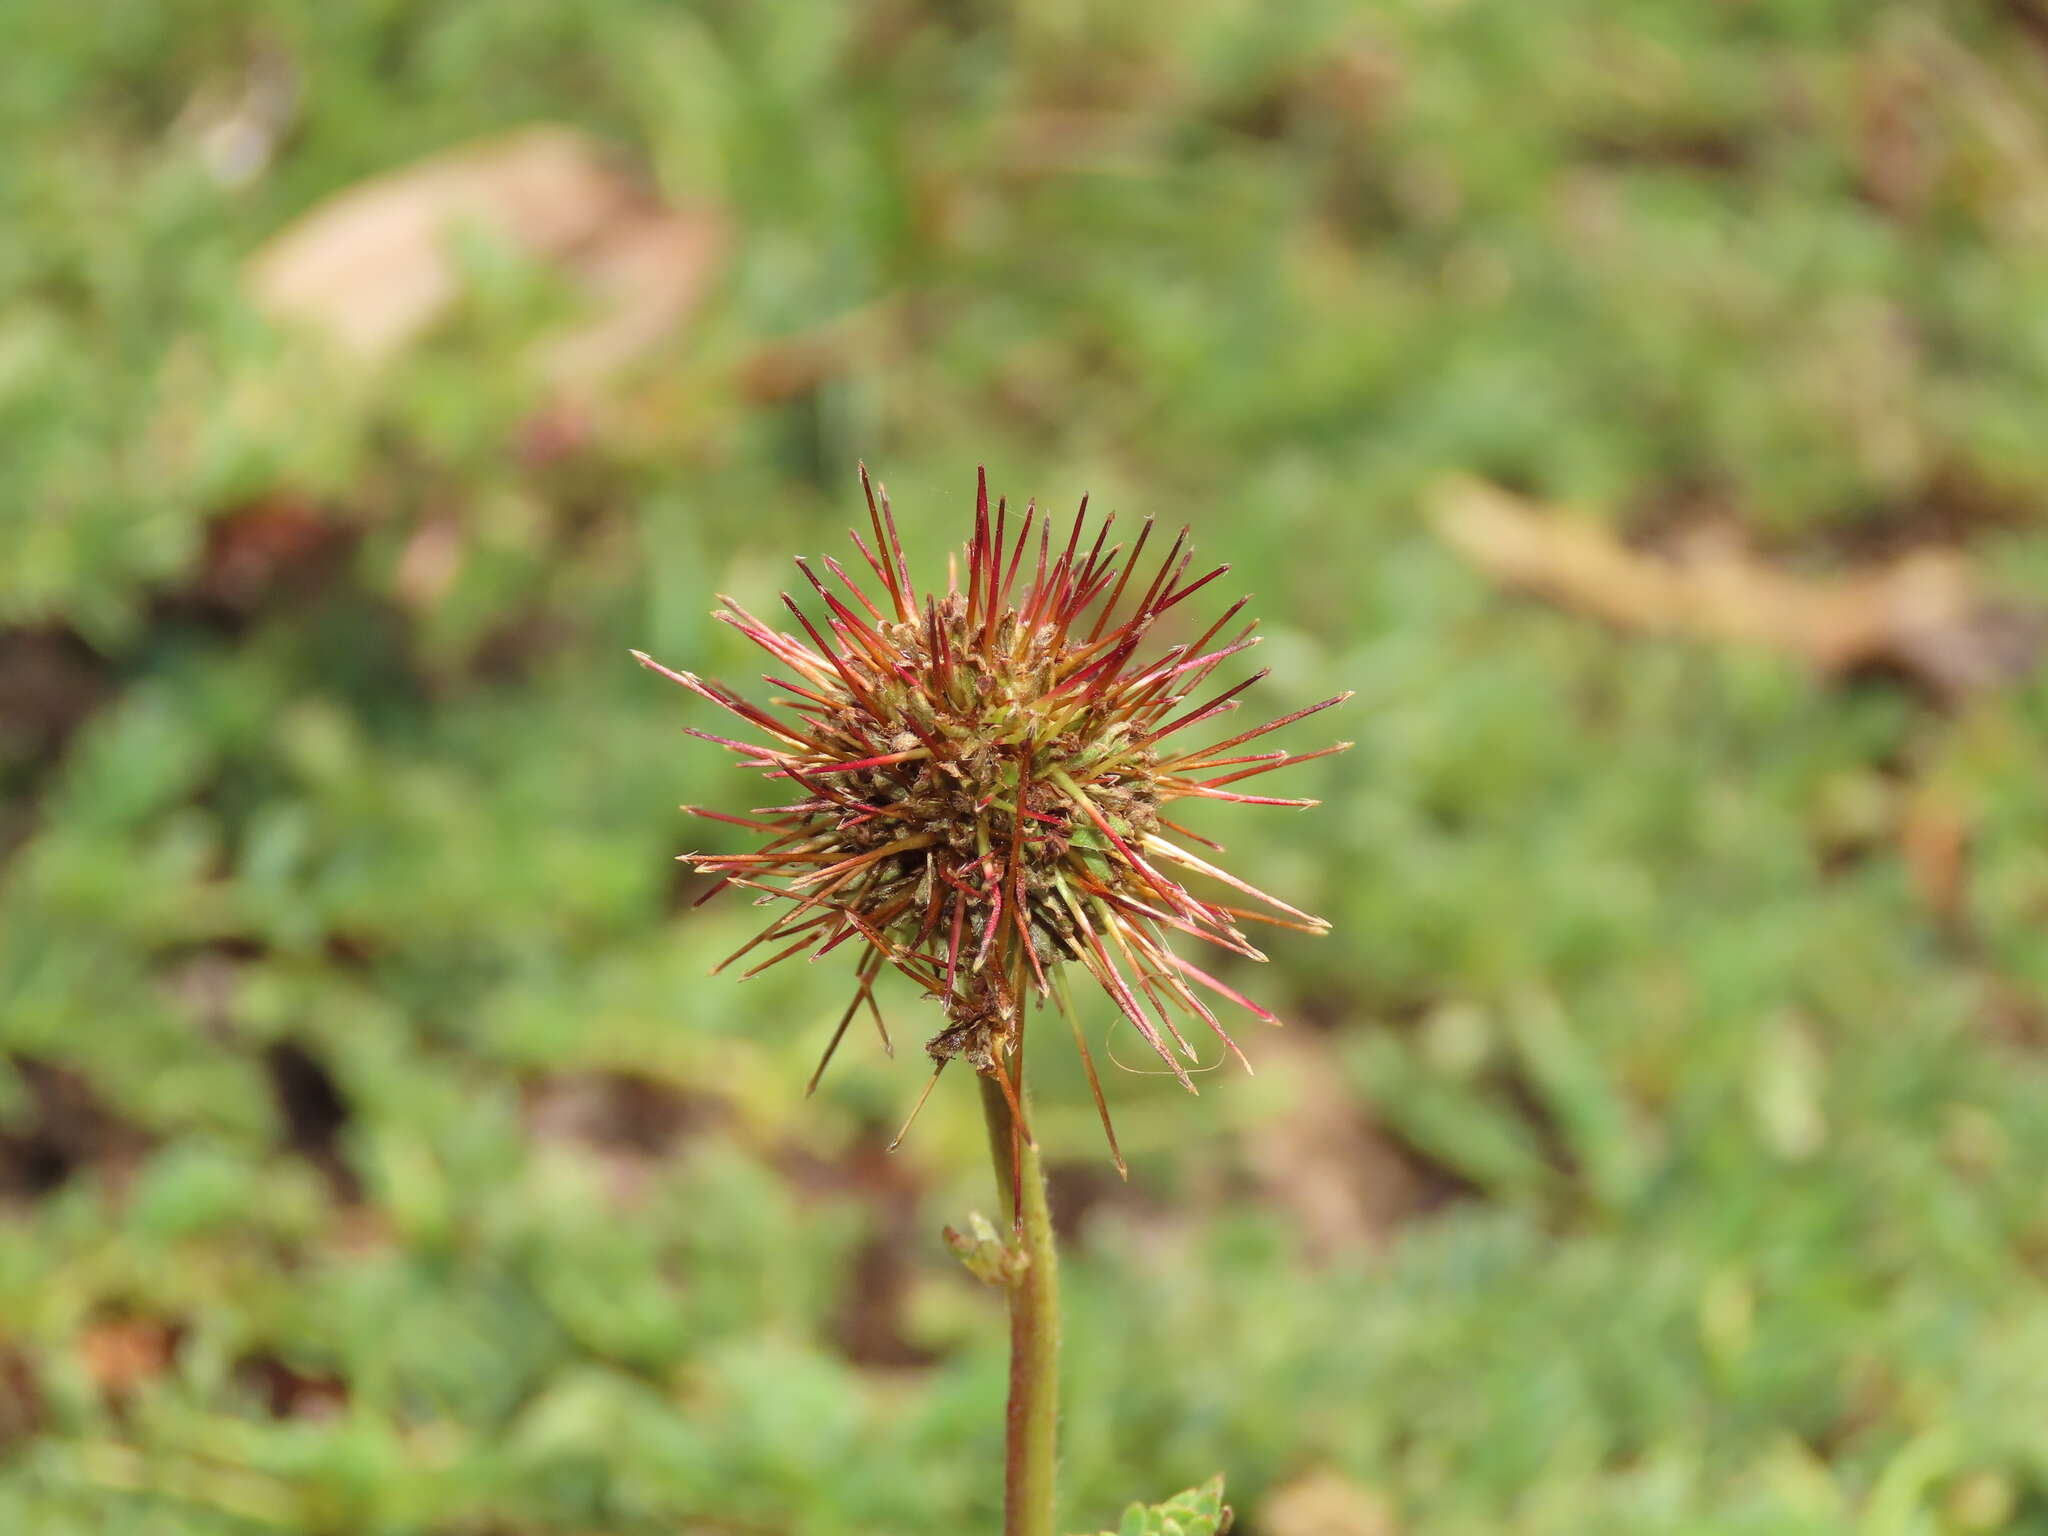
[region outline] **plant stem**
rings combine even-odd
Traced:
[[[982,1097],[1000,1195],[1012,1218],[1012,1241],[1020,1246],[1029,1263],[1007,1286],[1012,1344],[1006,1422],[1005,1536],[1054,1536],[1059,1336],[1057,1259],[1038,1150],[1019,1134],[1002,1087],[989,1077],[981,1078]]]

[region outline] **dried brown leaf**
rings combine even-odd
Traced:
[[[1311,1473],[1273,1492],[1259,1509],[1258,1529],[1272,1536],[1396,1536],[1400,1525],[1384,1497],[1335,1473],[1322,1471]]]
[[[1439,488],[1431,510],[1433,525],[1445,542],[1500,585],[1541,596],[1626,631],[1759,644],[1789,652],[1830,676],[1875,671],[1899,674],[1948,700],[2008,682],[2035,665],[2048,634],[2048,615],[1999,604],[1984,592],[1969,561],[1954,551],[1928,549],[1828,577],[1797,574],[1772,566],[1729,536],[1696,538],[1668,556],[1630,548],[1607,526],[1533,503],[1487,483],[1461,477]]]
[[[1958,931],[1965,925],[1968,883],[1970,826],[1962,809],[1953,798],[1927,788],[1909,800],[1899,827],[1900,846],[1915,893],[1929,916],[1947,930]]]
[[[590,296],[590,317],[551,341],[540,366],[550,382],[572,391],[591,386],[671,332],[702,297],[719,264],[725,241],[724,221],[707,209],[676,210],[657,203],[596,141],[566,128],[535,127],[459,148],[365,181],[322,202],[269,242],[252,260],[247,277],[256,302],[273,316],[307,325],[368,364],[399,354],[445,311],[459,290],[449,240],[465,228],[483,231],[561,269]]]
[[[154,1318],[121,1316],[104,1319],[89,1326],[79,1337],[78,1350],[87,1374],[108,1398],[121,1398],[171,1368],[184,1333],[183,1325]]]

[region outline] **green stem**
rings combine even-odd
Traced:
[[[1013,1238],[1029,1261],[1008,1285],[1011,1343],[1009,1393],[1006,1420],[1006,1478],[1004,1536],[1054,1536],[1059,1334],[1057,1258],[1038,1151],[1015,1132],[1015,1122],[1001,1086],[989,1077],[981,1078],[982,1097],[1000,1195],[1012,1218]]]

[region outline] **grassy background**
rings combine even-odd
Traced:
[[[912,1533],[992,1528],[1004,1348],[997,1301],[958,1272],[936,1230],[991,1198],[971,1099],[948,1083],[903,1152],[881,1153],[923,1073],[857,1039],[813,1102],[799,1092],[847,986],[842,967],[705,982],[751,913],[688,906],[679,800],[744,805],[750,782],[678,730],[705,712],[626,661],[629,644],[737,681],[754,670],[704,611],[718,589],[758,607],[856,514],[855,456],[885,477],[929,568],[963,531],[976,461],[1009,492],[1188,521],[1266,615],[1273,712],[1352,686],[1351,753],[1297,773],[1321,810],[1207,817],[1245,873],[1337,921],[1328,941],[1282,936],[1260,992],[1297,1022],[1191,1101],[1150,1075],[1109,1074],[1133,1178],[1117,1185],[1067,1053],[1046,1053],[1040,1090],[1071,1254],[1066,1499],[1076,1529],[1225,1468],[1251,1536],[2048,1531],[2047,688],[2037,678],[1943,709],[1890,681],[1826,682],[1769,651],[1641,641],[1494,591],[1433,539],[1419,509],[1438,476],[1461,470],[1594,511],[1640,538],[1736,519],[1775,561],[1816,570],[1942,543],[2019,597],[2048,579],[2048,15],[2036,3],[1250,1],[652,3],[12,3],[0,11],[0,1530],[45,1533]],[[248,254],[320,197],[453,144],[536,121],[582,126],[731,236],[716,285],[688,325],[567,436],[522,354],[574,301],[541,263],[470,240],[463,297],[423,343],[367,379],[257,318],[242,289]],[[299,84],[272,161],[238,185],[211,176],[193,122],[281,59]],[[408,574],[424,531],[454,558],[430,601]]]

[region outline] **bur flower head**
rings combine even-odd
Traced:
[[[943,1025],[926,1043],[937,1073],[956,1057],[1000,1083],[1014,1105],[1027,1012],[1050,999],[1070,1021],[1114,1155],[1115,1137],[1065,977],[1077,965],[1191,1092],[1192,1032],[1211,1031],[1231,1054],[1244,1058],[1207,999],[1220,998],[1274,1024],[1278,1018],[1173,948],[1170,935],[1262,961],[1245,924],[1324,932],[1328,924],[1246,883],[1188,846],[1219,847],[1175,819],[1185,801],[1216,800],[1299,808],[1317,803],[1244,792],[1241,781],[1351,746],[1292,753],[1255,746],[1267,734],[1350,697],[1342,694],[1235,733],[1222,724],[1265,671],[1216,691],[1210,681],[1221,664],[1259,643],[1242,598],[1204,628],[1185,607],[1229,567],[1195,573],[1185,527],[1161,555],[1148,518],[1124,547],[1111,515],[1090,527],[1086,499],[1063,531],[1029,504],[1014,522],[978,475],[973,531],[942,590],[916,585],[888,501],[861,468],[872,541],[851,530],[864,575],[832,559],[796,563],[816,602],[782,598],[794,628],[775,628],[724,596],[717,614],[774,659],[764,704],[635,651],[638,661],[745,721],[759,742],[689,732],[727,748],[773,783],[775,803],[741,816],[690,805],[688,812],[766,835],[754,852],[681,856],[718,881],[703,899],[735,887],[780,908],[774,920],[719,968],[757,954],[746,976],[800,953],[856,952],[854,992],[812,1079],[812,1087],[863,1007],[890,1041],[873,990],[884,966],[894,967],[943,1007]]]

